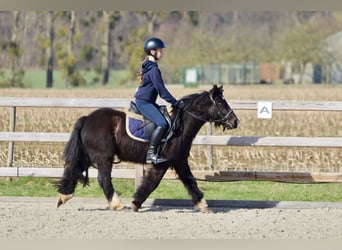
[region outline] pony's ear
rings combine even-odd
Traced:
[[[213,87],[210,92],[213,97],[218,95],[222,95],[223,91],[223,85],[215,85],[217,84],[213,85]]]

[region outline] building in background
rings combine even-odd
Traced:
[[[328,53],[329,65],[328,69],[330,73],[329,76],[331,84],[332,83],[342,83],[342,31],[339,32],[334,34],[330,36],[326,39],[326,49]]]

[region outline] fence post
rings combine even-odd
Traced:
[[[209,168],[213,170],[214,169],[213,160],[213,147],[212,145],[208,145],[207,148],[207,164]],[[212,123],[208,123],[207,128],[207,135],[211,136],[212,134]]]
[[[145,172],[144,169],[144,164],[137,164],[136,167],[135,185],[135,190],[137,190],[137,189],[141,184],[144,177]]]
[[[8,146],[8,150],[7,165],[8,167],[12,167],[13,165],[13,156],[14,142],[12,141],[10,141]],[[10,111],[10,132],[15,132],[16,120],[16,107],[12,107],[12,109]]]

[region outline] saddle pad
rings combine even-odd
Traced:
[[[127,133],[131,138],[136,140],[145,142],[149,142],[149,139],[146,139],[143,123],[143,116],[129,111],[130,110],[125,110],[126,116],[126,131]],[[162,142],[165,142],[166,141],[166,137],[168,135],[165,135],[165,136],[162,140]]]
[[[149,141],[145,139],[144,138],[144,130],[142,124],[143,126],[143,121],[127,116],[126,117],[126,131],[128,135],[132,138],[136,140],[147,142]]]

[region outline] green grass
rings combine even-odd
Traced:
[[[207,200],[254,200],[277,201],[297,201],[342,202],[342,185],[338,183],[316,184],[292,184],[272,182],[256,182],[252,181],[230,182],[203,182],[201,181],[197,183],[204,193]],[[53,183],[56,179],[46,178],[23,177],[21,178],[12,178],[12,182],[4,178],[0,178],[0,196],[24,196],[47,197],[53,197],[58,195],[54,188]],[[190,199],[185,189],[180,181],[176,180],[162,180],[158,188],[148,198],[179,199]],[[90,179],[90,185],[84,188],[79,184],[75,192],[75,196],[82,197],[93,197],[104,198],[102,191],[97,183],[96,179]],[[134,179],[116,179],[112,182],[122,198],[131,198],[134,192]]]

